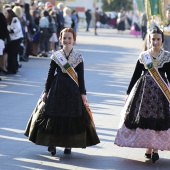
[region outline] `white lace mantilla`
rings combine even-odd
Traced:
[[[157,62],[157,66],[156,67],[158,68],[162,68],[164,64],[170,62],[170,52],[162,50],[161,49],[160,56],[158,58],[157,60],[156,58]],[[140,58],[138,58],[140,63],[143,64],[144,64],[146,70],[147,68],[145,65],[145,64],[144,60],[143,55],[145,52],[142,52],[139,57]],[[152,58],[152,60],[154,64],[154,60]]]
[[[68,61],[68,62],[73,68],[77,67],[79,63],[83,62],[83,58],[81,54],[74,50],[72,50],[72,51],[67,61]],[[53,60],[59,65],[63,73],[67,73],[66,72],[63,68],[61,64],[59,63],[58,62],[55,57],[55,56],[52,55],[51,58]],[[63,51],[64,50],[59,50],[59,51],[65,58],[65,55]]]

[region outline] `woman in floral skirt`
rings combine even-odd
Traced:
[[[141,53],[138,59],[134,73],[127,91],[128,98],[122,111],[121,119],[117,134],[115,140],[115,144],[122,147],[147,148],[145,155],[146,158],[151,159],[153,163],[159,159],[158,150],[170,150],[170,104],[169,106],[170,98],[170,93],[168,87],[168,80],[170,83],[170,53],[162,49],[162,45],[164,41],[164,36],[162,31],[158,27],[154,27],[154,28],[149,35],[149,40],[151,47],[150,49]]]

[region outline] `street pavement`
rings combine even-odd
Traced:
[[[95,146],[89,147],[85,149],[72,149],[72,155],[63,155],[63,148],[57,148],[57,154],[53,157],[49,154],[46,147],[33,144],[23,134],[28,120],[44,87],[50,60],[49,58],[44,58],[30,57],[29,62],[22,62],[22,67],[16,75],[1,76],[0,87],[0,170],[93,170],[97,169],[104,170],[170,170],[170,153],[167,151],[160,151],[160,160],[153,164],[151,161],[144,158],[145,149],[135,148],[124,148],[114,145],[114,140],[119,122],[121,110],[124,104],[125,94],[139,54],[142,48],[142,38],[129,35],[129,30],[125,31],[122,35],[117,33],[116,29],[98,29],[98,36],[94,36],[94,30],[92,29],[88,32],[81,28],[78,33],[75,49],[83,54],[85,65],[85,80],[87,92],[87,96],[92,110],[96,127],[101,143]]]

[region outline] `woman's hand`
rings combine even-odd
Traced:
[[[83,94],[81,95],[84,105],[88,105],[86,106],[90,105],[88,104],[88,100],[86,96],[86,95]]]
[[[43,93],[42,97],[41,98],[44,103],[46,102],[47,97],[47,93]]]

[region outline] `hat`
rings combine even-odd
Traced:
[[[51,5],[50,3],[47,7],[47,10],[53,7],[52,3]]]
[[[38,6],[43,7],[44,7],[44,3],[43,2],[39,2],[38,5]]]
[[[52,8],[53,6],[50,2],[46,2],[45,5],[45,9],[48,10]]]

